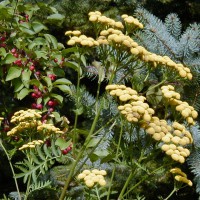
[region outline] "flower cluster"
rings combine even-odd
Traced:
[[[173,70],[177,71],[179,74],[181,78],[185,78],[190,80],[192,79],[192,75],[190,69],[186,67],[182,66],[184,65],[180,63],[176,63],[167,56],[163,56],[152,53],[145,49],[145,48],[141,46],[137,46],[135,47],[130,49],[130,50],[133,55],[137,55],[140,59],[146,62],[152,63],[154,67],[157,67],[158,64],[164,65],[168,67]]]
[[[180,112],[180,113],[184,119],[188,122],[188,124],[194,125],[195,122],[194,121],[197,117],[198,116],[198,112],[191,106],[186,102],[181,101],[180,98],[180,94],[174,91],[174,87],[170,85],[166,86],[162,86],[161,89],[163,96],[168,100],[169,104],[176,107],[176,111]]]
[[[97,11],[93,12],[91,12],[87,15],[89,15],[89,21],[94,22],[98,22],[107,26],[111,26],[116,28],[123,29],[124,27],[122,23],[123,22],[117,21],[116,23],[116,21],[112,19],[102,15],[101,12]]]
[[[122,31],[111,28],[109,28],[105,30],[101,30],[99,38],[96,40],[100,43],[98,44],[107,44],[114,45],[120,47],[126,48],[137,47],[138,45],[130,36],[123,34],[123,32]]]
[[[27,109],[29,110],[22,110],[15,112],[11,119],[11,123],[16,123],[24,121],[33,121],[31,120],[35,119],[41,118],[41,112],[36,112],[38,111],[31,109]]]
[[[139,22],[139,20],[138,19],[131,16],[126,15],[128,14],[124,14],[121,16],[124,20],[124,22],[128,25],[133,25],[141,29],[143,28],[143,24]]]
[[[28,143],[23,145],[23,146],[18,149],[21,150],[28,148],[35,148],[36,145],[39,145],[44,143],[44,141],[40,140],[35,140],[33,141]]]
[[[88,37],[84,35],[79,35],[81,36],[75,36],[71,37],[69,41],[68,40],[67,44],[72,46],[75,45],[79,45],[79,44],[83,46],[93,47],[94,46],[98,46],[99,44],[99,42],[95,40],[91,37]]]
[[[97,182],[100,186],[105,186],[106,184],[106,180],[105,182],[104,176],[108,173],[104,170],[100,170],[94,169],[93,170],[89,171],[91,170],[85,170],[81,173],[79,174],[77,178],[80,180],[84,180],[86,186],[90,188],[94,186]]]
[[[161,148],[166,154],[171,156],[173,160],[183,163],[185,162],[185,158],[189,156],[190,155],[190,151],[186,148],[183,147],[185,146],[192,143],[193,141],[193,139],[189,131],[187,131],[185,127],[181,124],[177,122],[174,122],[172,125],[173,128],[171,132],[167,133],[162,139],[162,140],[164,143]]]
[[[174,168],[169,171],[173,174],[175,174],[175,177],[174,177],[176,181],[185,183],[189,185],[190,186],[194,185],[193,184],[191,180],[187,179],[187,175],[183,172],[182,172],[180,168]]]
[[[112,96],[117,96],[121,102],[126,104],[118,106],[118,110],[126,117],[127,121],[135,123],[139,123],[141,128],[145,129],[146,133],[152,136],[152,138],[161,143],[161,149],[174,160],[181,163],[185,163],[185,158],[190,155],[190,152],[185,146],[192,143],[193,141],[192,135],[190,133],[185,127],[185,126],[177,122],[173,122],[172,126],[168,124],[166,120],[157,118],[159,117],[153,116],[156,112],[151,108],[150,108],[148,104],[144,102],[146,98],[143,96],[139,96],[138,92],[124,85],[107,85],[106,88]],[[173,98],[180,98],[179,94],[173,91],[168,91],[173,89],[173,86],[166,86],[162,87],[164,95]],[[166,92],[170,92],[170,96],[168,93]]]
[[[124,86],[125,85],[108,85],[105,89],[110,91],[110,95],[119,97],[119,100],[123,102],[126,102],[130,100],[131,102],[124,105],[120,105],[118,108],[123,115],[125,115],[126,119],[130,122],[138,122],[142,120],[146,121],[150,121],[153,114],[154,114],[154,110],[151,108],[148,107],[150,106],[146,103],[144,103],[144,102],[146,98],[143,96],[139,96],[136,90],[133,90],[132,88]]]
[[[122,22],[116,21],[112,19],[102,15],[99,11],[89,12],[89,20],[93,22],[100,23],[106,26],[102,26],[103,30],[100,32],[100,36],[95,41],[93,38],[82,35],[80,31],[68,31],[64,34],[72,36],[67,43],[69,45],[75,45],[79,44],[83,46],[94,47],[92,46],[106,45],[110,45],[119,48],[125,48],[128,54],[130,53],[135,56],[139,59],[150,64],[150,66],[157,67],[158,65],[166,66],[170,69],[177,72],[181,78],[192,80],[192,76],[191,72],[189,68],[180,63],[176,63],[167,56],[163,56],[155,54],[150,52],[142,46],[139,46],[137,42],[135,42],[130,36],[117,29],[124,29]],[[135,18],[131,16],[125,14],[121,16],[128,28],[130,25],[134,25],[134,27],[143,28],[143,25]]]
[[[13,123],[17,124],[16,126],[9,131],[7,133],[8,136],[16,134],[19,132],[23,131],[25,129],[33,129],[37,127],[37,126],[42,124],[40,120],[37,120],[41,118],[41,112],[38,112],[32,109],[27,109],[29,110],[22,110],[15,112],[11,119],[11,123]]]
[[[167,124],[166,120],[162,119],[161,121],[158,117],[153,116],[155,117],[152,117],[150,122],[146,124],[146,126],[143,125],[144,128],[146,132],[147,133],[151,135],[153,139],[155,139],[157,141],[161,141],[163,137],[170,132],[172,128]]]
[[[41,132],[47,135],[50,135],[54,133],[57,134],[64,134],[64,132],[60,130],[60,129],[56,127],[52,124],[39,124],[41,125],[37,126],[37,131]]]

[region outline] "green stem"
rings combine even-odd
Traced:
[[[155,85],[150,88],[152,90],[161,85],[167,80],[165,79],[163,80],[157,84]],[[148,91],[143,92],[146,93]]]
[[[99,193],[97,187],[95,189],[98,200],[101,200],[101,197],[100,199]]]
[[[76,160],[73,164],[67,179],[66,181],[60,197],[59,200],[64,200],[66,193],[66,191],[73,176],[75,169],[75,168],[77,165],[85,150],[87,146],[90,141],[91,136],[93,133],[95,129],[97,121],[99,117],[101,110],[102,104],[101,104],[97,114],[96,114],[92,125],[89,133],[86,139],[84,144],[78,154]]]
[[[144,181],[151,175],[155,173],[155,172],[160,170],[162,168],[168,165],[169,165],[171,164],[167,164],[165,165],[164,165],[156,169],[147,175],[143,177],[140,181],[130,188],[122,197],[128,194],[129,193]]]
[[[88,155],[85,159],[81,164],[80,166],[75,173],[74,176],[76,176],[79,171],[80,171],[87,160],[88,160],[89,156],[90,155],[94,152],[97,147],[101,142],[104,138],[107,133],[106,131],[98,142],[92,149]],[[103,129],[106,128],[104,127],[106,126],[112,121],[114,120],[112,119],[110,120],[108,120],[110,121],[105,124],[107,125],[104,126],[94,133],[93,135],[95,135]]]
[[[6,155],[9,162],[10,167],[12,172],[15,183],[16,188],[18,195],[19,200],[21,200],[21,197],[18,185],[17,180],[15,176],[15,174],[13,166],[11,162],[11,159],[8,154],[7,151],[2,143],[2,141],[0,138],[0,144],[4,151]]]
[[[168,200],[177,190],[177,188],[175,186],[174,189],[172,191],[164,200]]]
[[[75,117],[74,127],[74,131],[72,141],[73,139],[73,144],[75,147],[76,143],[76,129],[78,121],[78,112],[76,112]],[[79,96],[80,92],[80,75],[78,71],[77,89],[77,95],[78,97],[76,101],[77,101],[77,108],[79,108],[80,102],[80,94]],[[73,154],[74,156],[75,154],[75,149],[77,148],[72,148]]]
[[[131,173],[130,173],[128,178],[125,183],[122,189],[118,198],[119,200],[122,199],[124,193],[129,183],[132,178],[134,173],[133,172],[132,170]]]
[[[117,149],[115,159],[116,161],[118,159],[119,155],[119,150],[121,142],[123,130],[123,123],[121,125],[119,140],[118,142]],[[111,179],[108,191],[107,200],[109,200],[110,197],[112,184],[114,176],[116,169],[116,164],[115,162],[114,168],[112,172],[112,174]],[[121,122],[124,122],[122,120],[122,119],[121,117]]]

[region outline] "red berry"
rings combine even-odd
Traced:
[[[0,47],[4,47],[5,48],[6,47],[6,43],[2,43],[1,42]]]
[[[43,108],[42,104],[37,104],[36,108],[40,110]]]
[[[65,150],[62,150],[62,154],[65,155],[68,153],[67,149],[63,149]]]
[[[19,66],[23,65],[22,64],[22,63],[21,59],[17,59],[19,60],[14,61],[14,65],[15,64]]]
[[[32,65],[28,68],[32,71],[35,70],[35,66],[33,65]]]
[[[6,39],[6,37],[2,36],[0,39],[1,41],[5,41]]]
[[[48,108],[49,112],[53,112],[54,110],[54,108],[49,108],[49,110]]]
[[[13,56],[17,58],[19,57],[18,53],[14,53]]]
[[[49,100],[47,104],[49,105],[47,106],[54,106],[54,101],[50,100]]]
[[[38,95],[35,93],[33,93],[30,95],[34,98],[38,98]]]
[[[32,109],[36,109],[37,108],[37,104],[36,103],[32,103],[31,107]]]
[[[36,71],[36,75],[39,76],[40,76],[41,72],[40,74],[40,71]]]
[[[28,19],[29,17],[28,13],[27,15],[26,13],[25,18]]]
[[[54,61],[55,62],[57,63],[58,61],[59,60],[55,58]]]
[[[53,82],[56,78],[56,75],[54,74],[49,74],[48,76]]]
[[[16,48],[13,48],[11,51],[12,54],[15,54],[17,52]]]
[[[47,147],[51,146],[51,140],[49,139],[48,138],[45,142],[45,143],[47,146]]]
[[[13,140],[17,142],[18,140],[19,142],[19,137],[17,136],[15,136],[14,135]]]

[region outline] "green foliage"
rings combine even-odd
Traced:
[[[47,148],[47,147],[45,144],[42,149],[41,147],[37,146],[36,149],[30,151],[30,158],[22,160],[24,161],[16,163],[16,167],[20,169],[23,172],[21,173],[16,175],[16,178],[19,178],[24,177],[23,180],[25,184],[28,180],[29,176],[31,176],[34,184],[35,183],[36,183],[39,176],[39,175],[43,174],[44,175],[47,170],[54,164],[56,160],[60,160],[62,155],[60,150],[58,147],[57,150],[55,146],[52,142],[51,148]]]
[[[167,15],[165,23],[144,9],[138,8],[135,13],[140,21],[133,19],[134,23],[129,23],[122,17],[116,22],[104,16],[98,20],[89,23],[85,23],[92,6],[104,9],[112,2],[105,1],[99,5],[99,1],[75,1],[68,0],[56,2],[57,9],[49,5],[39,2],[35,4],[26,4],[22,2],[4,1],[0,4],[0,17],[1,28],[0,33],[1,44],[0,53],[0,76],[3,87],[9,87],[7,96],[20,102],[24,108],[32,108],[40,111],[36,112],[30,109],[25,111],[15,105],[16,113],[13,108],[7,109],[2,103],[0,105],[5,111],[2,118],[1,145],[9,161],[19,198],[21,197],[17,182],[20,177],[26,186],[25,199],[33,195],[39,190],[52,189],[53,184],[60,195],[60,200],[67,198],[130,199],[148,199],[160,197],[162,185],[173,185],[172,180],[168,172],[173,167],[179,166],[185,161],[185,157],[178,151],[173,150],[179,145],[171,140],[175,138],[174,132],[175,128],[174,121],[184,124],[179,140],[184,141],[182,133],[186,134],[187,144],[180,144],[185,150],[192,149],[192,139],[188,130],[194,124],[195,114],[194,108],[188,104],[190,114],[178,111],[176,106],[182,103],[176,90],[183,95],[185,99],[192,98],[193,93],[186,93],[188,88],[195,86],[195,92],[199,89],[198,73],[199,47],[198,33],[199,29],[199,24],[192,24],[182,33],[180,20],[176,14]],[[82,30],[88,27],[93,30],[92,34],[95,38],[70,34],[66,34],[68,46],[74,43],[73,47],[65,49],[64,45],[58,42],[58,38],[49,33],[55,24],[59,26],[66,23],[74,29],[83,25]],[[83,170],[96,168],[106,170],[106,184],[100,182],[100,176],[95,181],[90,177],[90,182],[86,184],[87,179],[81,181],[77,175]],[[186,181],[169,188],[172,192],[162,194],[162,198],[169,198],[185,184],[191,183],[186,177]],[[199,170],[194,161],[199,155],[194,152],[188,162],[193,173],[198,177]],[[163,86],[174,89],[170,92],[177,95],[174,99],[175,104],[171,103],[173,99],[164,95]],[[194,147],[198,150],[199,140],[197,130],[193,129]],[[112,1],[117,5],[135,5],[135,1]],[[13,157],[19,153],[18,149],[22,151],[24,157],[14,164]],[[165,143],[169,144],[174,156],[166,153],[162,148]],[[105,13],[119,19],[118,11],[114,9]],[[194,107],[198,109],[200,104],[197,99],[190,99]],[[153,124],[155,128],[153,133],[148,131],[149,126]],[[162,138],[171,134],[169,143]],[[194,75],[194,82],[190,82],[192,76],[190,69]],[[118,89],[117,91],[108,88],[109,86]],[[123,110],[125,105],[131,107]],[[21,172],[16,175],[15,169]],[[194,116],[189,117],[193,110]],[[57,10],[63,10],[61,15]],[[103,38],[106,43],[100,43]],[[199,191],[197,178],[197,193]],[[166,124],[161,126],[161,122]]]

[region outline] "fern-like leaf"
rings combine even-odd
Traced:
[[[16,163],[16,167],[23,172],[18,174],[17,173],[16,178],[20,178],[23,177],[23,180],[25,184],[30,176],[31,176],[34,183],[36,183],[39,175],[41,174],[45,174],[48,169],[54,164],[55,160],[61,160],[62,155],[60,150],[59,148],[55,146],[54,142],[51,143],[51,148],[47,148],[46,145],[41,146],[37,146],[35,150],[31,150],[30,153],[30,155],[31,159],[24,159],[23,162],[20,162]]]

